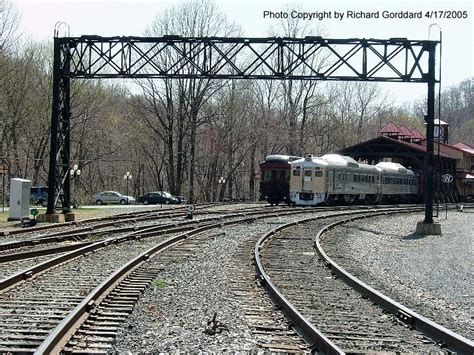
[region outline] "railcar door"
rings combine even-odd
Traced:
[[[335,177],[336,179],[335,173],[333,169],[328,169],[328,192],[334,192],[335,190]]]
[[[312,167],[303,167],[302,182],[302,191],[306,191],[311,192],[312,190],[312,175],[313,177]]]
[[[301,191],[302,189],[302,171],[300,166],[293,166],[292,169],[292,174],[290,180],[290,190],[293,191]]]

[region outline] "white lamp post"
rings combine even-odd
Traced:
[[[218,184],[223,186],[226,182],[225,178],[221,176],[218,180]],[[221,194],[219,191],[219,199],[221,203],[222,201],[223,197],[223,195],[221,199]],[[222,190],[222,187],[221,188]]]
[[[74,164],[70,171],[70,175],[74,180],[74,190],[75,192],[76,184],[76,178],[80,176],[81,175],[81,171],[78,166],[77,164]],[[74,203],[73,206],[74,208]],[[76,207],[77,209],[77,206]]]
[[[126,180],[126,187],[127,201],[127,205],[129,204],[128,191],[128,184],[129,180],[132,180],[132,176],[128,170],[124,176],[124,180]]]

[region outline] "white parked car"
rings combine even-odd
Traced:
[[[128,204],[132,204],[136,202],[135,198],[131,196],[127,196],[123,195],[116,191],[105,191],[97,194],[93,196],[93,200],[96,205],[119,203],[123,205]]]

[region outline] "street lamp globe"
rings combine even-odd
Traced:
[[[80,170],[78,165],[76,164],[74,164],[71,169],[70,172],[70,176],[73,178],[74,182],[74,190],[76,187],[76,178],[78,178],[81,174],[81,170]],[[78,204],[75,202],[73,202],[73,206],[78,207]],[[75,196],[75,193],[74,194]]]
[[[124,180],[126,180],[126,187],[127,193],[126,191],[127,196],[126,198],[127,202],[126,200],[127,205],[129,204],[128,187],[129,180],[132,180],[132,175],[127,171],[124,176]]]

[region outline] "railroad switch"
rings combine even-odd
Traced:
[[[186,219],[193,219],[194,207],[192,204],[190,205],[188,205],[186,215]]]
[[[218,333],[220,333],[224,330],[228,330],[228,327],[221,322],[216,320],[217,314],[217,312],[215,312],[212,319],[213,320],[207,321],[207,325],[204,331],[204,333],[208,334],[209,335],[214,335]]]

